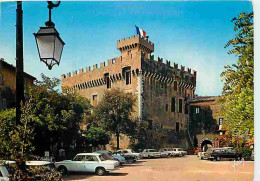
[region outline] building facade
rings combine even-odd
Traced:
[[[198,141],[198,147],[201,147],[201,149],[205,148],[206,145],[214,147],[221,147],[229,145],[229,143],[225,134],[226,130],[226,126],[223,126],[223,121],[224,119],[220,112],[220,108],[221,108],[220,104],[217,103],[218,96],[202,96],[198,97],[189,99],[190,111],[189,117],[190,121],[189,122],[191,126],[193,124],[192,123],[197,121],[198,125],[200,129],[196,131],[194,136],[196,136]],[[192,132],[192,130],[189,131]]]
[[[179,66],[175,63],[171,65],[170,61],[163,62],[162,58],[155,59],[152,54],[154,51],[154,44],[146,39],[138,35],[117,41],[117,49],[121,52],[121,56],[108,60],[107,64],[103,62],[98,65],[93,65],[93,68],[89,67],[76,71],[62,75],[62,88],[66,91],[76,91],[90,100],[93,106],[97,105],[106,90],[111,90],[111,88],[119,88],[124,91],[133,93],[136,97],[138,101],[134,111],[133,116],[141,121],[148,121],[149,125],[154,128],[159,128],[179,131],[185,129],[188,115],[187,102],[188,98],[194,97],[194,93],[196,86],[196,71],[192,71],[188,67],[186,70],[184,66]]]
[[[15,107],[16,83],[16,67],[8,63],[2,58],[0,58],[0,111],[4,109],[9,108]],[[37,79],[31,75],[24,73],[24,84],[25,92],[24,90],[25,95],[25,99],[28,95],[28,93],[29,85],[33,84],[33,81]]]

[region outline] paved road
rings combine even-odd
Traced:
[[[236,170],[234,172],[233,161],[220,161],[220,162],[204,160],[200,160],[195,156],[189,155],[184,157],[167,158],[153,159],[143,159],[139,161],[135,164],[129,165],[124,166],[119,170],[112,172],[105,176],[97,176],[94,174],[81,174],[77,173],[71,174],[65,177],[64,176],[64,180],[77,180],[100,181],[174,181],[239,181],[252,181],[254,172],[254,162],[250,161],[245,161],[243,166],[242,163],[236,166]]]

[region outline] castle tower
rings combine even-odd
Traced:
[[[154,44],[147,39],[143,37],[140,37],[139,33],[138,35],[129,37],[129,38],[124,39],[120,40],[117,41],[117,49],[121,51],[121,55],[123,59],[135,59],[142,56],[145,58],[150,58],[151,53],[154,52]]]

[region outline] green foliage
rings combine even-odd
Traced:
[[[35,153],[42,156],[45,150],[50,150],[50,146],[51,147],[55,145],[59,148],[57,150],[62,147],[67,151],[71,150],[70,145],[80,138],[79,132],[80,128],[79,126],[83,121],[90,113],[91,106],[89,100],[75,93],[59,93],[55,88],[60,85],[60,80],[55,78],[51,78],[47,77],[42,74],[42,82],[38,81],[36,85],[30,88],[29,93],[30,100],[35,106],[35,116],[38,118],[36,124],[36,134],[34,142],[36,149]],[[63,146],[60,144],[63,143]]]
[[[167,142],[168,142],[166,134],[161,130],[154,130],[148,129],[148,123],[147,125],[145,121],[143,124],[139,125],[139,127],[135,130],[137,130],[136,134],[132,138],[132,144],[130,145],[132,149],[137,150],[141,149],[142,150],[147,148],[151,148],[158,149],[163,147],[166,146]]]
[[[51,169],[45,166],[34,166],[36,167],[31,167],[29,170],[30,176],[30,180],[34,180],[51,181],[60,181],[62,176],[62,174],[55,169]]]
[[[228,54],[235,54],[238,58],[237,64],[233,64],[232,66],[225,66],[225,71],[221,75],[223,82],[224,80],[223,95],[219,100],[219,102],[222,106],[222,113],[224,116],[224,123],[227,127],[228,131],[232,134],[234,142],[236,138],[249,139],[254,136],[254,40],[253,17],[253,13],[242,13],[237,17],[232,20],[235,24],[234,30],[237,31],[236,37],[227,43],[226,47],[232,47]]]
[[[11,156],[11,151],[12,149],[9,144],[11,141],[11,137],[10,133],[14,128],[16,124],[16,113],[15,109],[8,109],[0,112],[0,157],[5,158],[10,158]]]
[[[110,135],[103,129],[99,127],[92,127],[89,129],[83,134],[87,135],[85,136],[88,143],[91,144],[92,144],[93,147],[97,147],[99,145],[104,145],[109,143]]]
[[[210,108],[206,108],[204,109],[200,109],[200,113],[196,114],[195,113],[191,114],[191,118],[189,129],[190,133],[192,136],[196,136],[198,134],[210,133],[215,130],[216,126],[216,121],[212,116],[212,112]],[[192,111],[195,111],[195,109],[194,107]]]
[[[94,110],[94,115],[98,125],[102,126],[105,130],[109,131],[112,133],[116,134],[117,138],[117,147],[119,150],[119,135],[122,133],[128,135],[132,135],[134,130],[135,122],[132,120],[131,115],[133,111],[134,103],[135,105],[136,100],[132,93],[126,93],[119,89],[113,89],[109,91],[106,91],[102,99]]]
[[[235,149],[234,149],[236,153],[241,153],[243,158],[245,159],[243,160],[251,160],[252,150],[249,148],[251,147],[245,146],[241,148],[235,147]]]
[[[32,144],[32,142],[34,138],[34,131],[35,123],[37,119],[38,118],[34,116],[34,112],[33,105],[29,102],[24,105],[23,104],[21,110],[22,112],[20,122],[22,122],[18,125],[16,125],[15,114],[15,109],[6,110],[1,112],[0,115],[0,132],[1,140],[0,153],[3,158],[14,160],[18,158],[19,158],[24,161],[29,159],[34,148]]]

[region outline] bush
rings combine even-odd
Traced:
[[[242,157],[246,160],[250,160],[251,155],[252,153],[252,149],[251,151],[250,147],[243,147],[241,150]]]

